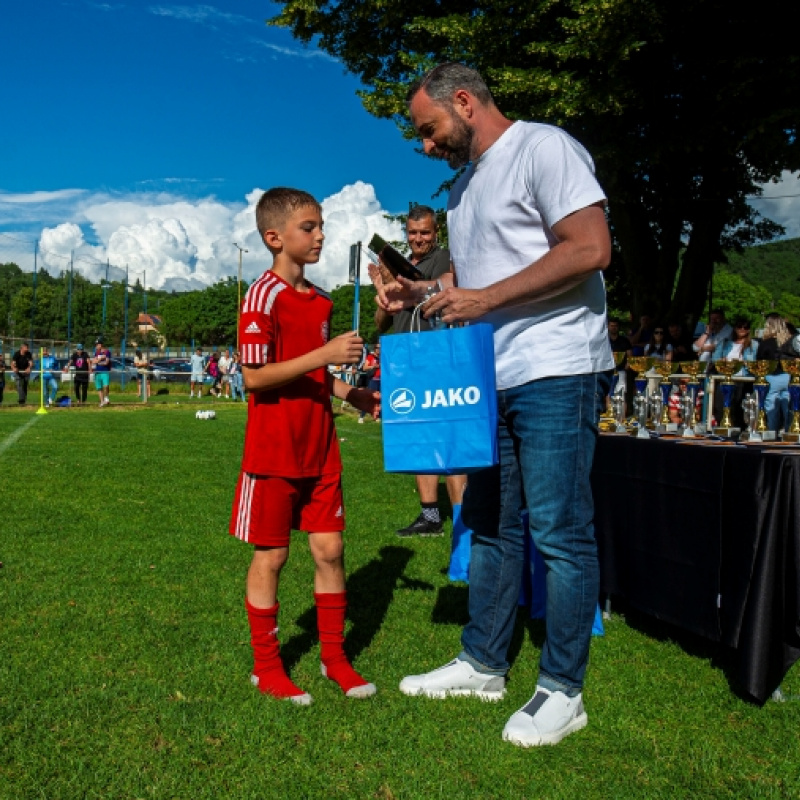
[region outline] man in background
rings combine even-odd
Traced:
[[[450,270],[450,252],[438,244],[436,215],[432,208],[418,204],[410,210],[406,226],[406,238],[411,252],[410,261],[423,275],[425,280],[435,280]],[[407,526],[398,530],[397,535],[403,538],[418,536],[427,537],[443,535],[442,519],[438,503],[438,491],[439,477],[435,475],[417,475],[416,482],[421,507],[418,517]],[[375,315],[375,323],[381,334],[392,328],[394,333],[406,333],[411,331],[412,310],[404,309],[391,315],[379,307]],[[451,504],[454,508],[461,505],[466,479],[464,475],[452,475],[445,479]],[[431,330],[430,323],[419,315],[421,331]]]
[[[18,395],[18,402],[20,406],[26,403],[28,387],[31,371],[33,364],[33,358],[30,352],[27,344],[23,342],[20,346],[19,350],[13,354],[11,364],[16,380]]]

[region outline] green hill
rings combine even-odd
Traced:
[[[800,238],[793,238],[748,248],[740,254],[728,253],[728,263],[722,266],[726,271],[739,276],[749,284],[763,287],[776,299],[783,294],[800,295]]]

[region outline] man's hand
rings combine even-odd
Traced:
[[[423,315],[427,318],[436,313],[440,313],[442,321],[447,324],[453,324],[458,322],[471,321],[481,318],[491,310],[485,290],[480,290],[453,288],[449,288],[433,296],[422,308]]]
[[[384,311],[390,314],[394,314],[406,307],[412,307],[422,302],[432,281],[410,281],[400,276],[395,278],[383,268],[370,263],[368,270],[371,279],[376,288],[376,304]]]
[[[355,331],[351,331],[334,338],[321,348],[323,358],[326,365],[357,364],[361,359],[363,351],[363,340]]]
[[[358,410],[370,414],[375,420],[379,416],[381,407],[380,400],[380,392],[366,389],[362,389],[352,388],[346,395],[345,401]]]

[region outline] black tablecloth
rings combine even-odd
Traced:
[[[735,649],[738,682],[758,703],[766,701],[800,653],[800,456],[763,448],[684,444],[671,440],[641,440],[626,436],[602,435],[598,442],[593,477],[602,592],[623,597],[637,609]]]

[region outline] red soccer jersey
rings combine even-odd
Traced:
[[[279,388],[250,393],[242,470],[252,474],[298,478],[311,477],[341,472],[341,462],[331,406],[328,368],[323,366]],[[315,287],[309,286],[309,292],[298,292],[273,272],[267,271],[251,285],[244,299],[240,322],[240,348],[243,365],[256,367],[293,359],[319,348],[328,341],[332,306],[330,298]]]

